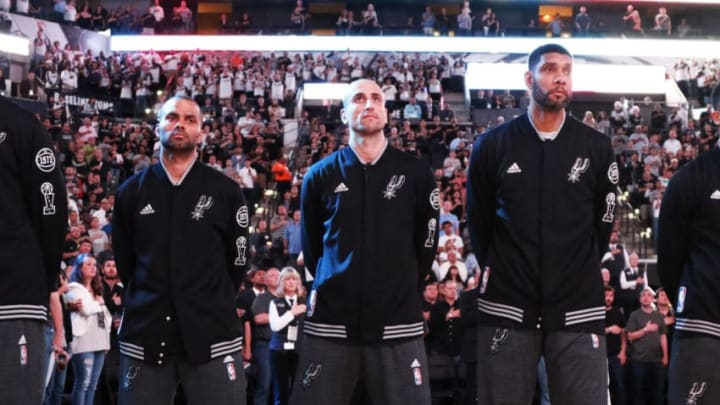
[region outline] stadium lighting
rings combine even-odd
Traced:
[[[666,69],[662,66],[610,65],[576,63],[573,68],[573,91],[610,94],[660,94],[665,92],[665,79]],[[465,79],[466,88],[472,90],[477,89],[527,90],[524,80],[524,74],[527,70],[527,64],[481,63],[468,63]]]
[[[720,41],[604,38],[532,38],[440,37],[386,36],[289,36],[220,36],[208,35],[180,36],[158,35],[150,37],[143,35],[119,36],[111,37],[111,50],[118,52],[147,51],[191,51],[195,50],[214,51],[284,51],[295,52],[318,51],[386,52],[488,53],[505,54],[526,54],[538,46],[550,42],[555,42],[564,46],[575,55],[600,56],[715,58],[720,47]]]
[[[24,56],[28,56],[30,53],[30,41],[29,39],[13,35],[0,34],[0,53],[8,53],[16,55]]]

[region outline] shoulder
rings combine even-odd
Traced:
[[[321,177],[334,169],[338,167],[342,152],[343,153],[348,153],[344,150],[350,147],[346,147],[345,149],[337,151],[325,157],[319,161],[310,166],[308,171],[304,177],[309,180],[314,179]],[[351,153],[353,151],[348,151]]]

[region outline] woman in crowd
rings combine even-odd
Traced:
[[[306,310],[305,299],[305,291],[299,274],[293,267],[285,267],[280,273],[276,298],[270,303],[269,314],[269,319],[272,335],[269,347],[271,352],[271,360],[275,401],[275,405],[287,405],[295,376],[298,359],[298,346],[302,331],[303,318]]]
[[[70,344],[73,355],[71,360],[74,374],[74,381],[72,393],[72,405],[93,405],[95,392],[103,365],[106,352],[110,349],[110,338],[111,316],[104,303],[102,282],[94,256],[87,254],[81,254],[77,258],[70,277],[66,299],[70,301],[80,300],[81,304],[78,311],[71,313],[71,321],[73,333],[73,338]]]

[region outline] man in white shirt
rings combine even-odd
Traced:
[[[441,224],[444,233],[439,238],[438,247],[446,247],[447,242],[451,242],[455,249],[456,249],[461,255],[464,247],[463,239],[458,235],[454,233],[453,225],[451,221],[446,221]]]
[[[672,153],[676,157],[682,149],[682,144],[677,138],[677,126],[672,126],[669,130],[668,134],[668,138],[663,144],[663,148],[667,154]]]
[[[447,258],[448,260],[441,264],[437,270],[436,278],[441,281],[445,278],[448,273],[450,267],[454,266],[458,269],[458,273],[462,281],[465,282],[467,279],[468,274],[466,265],[461,259],[459,253],[454,250],[447,251]]]

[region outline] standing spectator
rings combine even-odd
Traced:
[[[543,355],[546,363],[551,397],[559,403],[607,404],[607,362],[604,329],[605,309],[599,262],[601,252],[605,251],[614,219],[615,189],[618,182],[617,167],[608,138],[565,114],[572,95],[572,55],[559,44],[546,44],[535,49],[529,56],[525,82],[532,96],[528,113],[497,127],[480,137],[473,147],[467,183],[468,227],[473,250],[483,271],[478,292],[479,321],[478,348],[478,393],[483,396],[478,403],[530,403],[535,389],[538,361]]]
[[[177,385],[181,383],[190,402],[230,402],[244,404],[245,378],[239,353],[242,348],[242,325],[236,314],[235,295],[247,264],[249,213],[240,188],[229,178],[204,164],[198,159],[197,146],[202,142],[200,109],[194,101],[186,97],[174,97],[164,103],[158,115],[159,161],[126,181],[119,188],[113,214],[113,247],[121,280],[127,286],[123,324],[119,334],[121,358],[120,404],[172,402]],[[143,369],[140,376],[132,371]]]
[[[292,181],[292,174],[287,165],[285,156],[280,156],[272,166],[271,170],[275,180],[276,184],[276,190],[279,196],[281,196],[290,189]]]
[[[440,14],[437,18],[436,23],[441,36],[447,36],[449,32],[450,28],[450,17],[447,13],[447,9],[442,6]]]
[[[560,13],[556,13],[552,21],[548,24],[548,28],[552,37],[558,38],[562,35],[563,27],[564,29],[564,24],[560,15]]]
[[[191,9],[187,5],[186,1],[182,0],[179,6],[173,9],[173,21],[176,26],[179,32],[184,33],[191,33],[193,28],[193,13]]]
[[[358,80],[351,83],[344,98],[341,119],[349,128],[349,146],[332,154],[313,166],[304,178],[301,197],[304,261],[314,279],[305,322],[305,336],[293,398],[297,403],[332,404],[348,404],[359,377],[363,379],[372,402],[391,404],[405,402],[426,404],[430,402],[427,364],[422,340],[423,326],[418,288],[429,273],[436,248],[438,193],[429,168],[414,158],[390,146],[383,132],[387,119],[384,97],[378,85],[372,80]]]
[[[351,18],[348,9],[343,9],[336,22],[336,35],[346,35],[350,34],[351,22]]]
[[[436,21],[435,15],[431,9],[430,6],[426,6],[424,11],[422,15],[422,22],[421,22],[423,29],[423,33],[429,36],[433,35]]]
[[[452,280],[442,281],[444,285],[443,300],[437,302],[431,311],[429,324],[434,338],[430,344],[429,351],[448,356],[453,360],[453,364],[459,367],[459,358],[463,336],[463,331],[461,319],[460,303],[458,299],[458,286],[456,281]]]
[[[74,23],[77,21],[78,15],[75,5],[76,4],[74,0],[68,0],[63,15],[63,21],[69,23]]]
[[[15,405],[42,402],[45,372],[45,324],[51,292],[56,290],[67,216],[66,191],[58,168],[52,141],[46,131],[35,117],[4,97],[0,97],[0,162],[0,180],[3,185],[3,195],[0,199],[0,219],[1,227],[0,260],[4,269],[0,273],[0,355],[4,360],[0,372],[4,387],[0,391],[0,403]],[[62,352],[64,336],[60,327],[52,338],[53,352]]]
[[[626,35],[630,37],[639,37],[644,34],[641,17],[639,11],[635,9],[633,5],[629,4],[631,5],[627,5],[626,12],[623,18],[626,25]]]
[[[36,100],[38,100],[39,96],[39,90],[43,88],[40,81],[36,76],[35,72],[29,71],[26,76],[26,78],[22,80],[19,87],[20,97]]]
[[[153,18],[154,22],[153,33],[157,33],[162,31],[163,26],[165,17],[164,9],[160,3],[160,0],[154,0],[153,5],[149,7],[148,12]]]
[[[663,36],[671,37],[672,33],[672,25],[670,16],[667,13],[666,7],[660,7],[654,19],[654,25],[653,30],[659,33]]]
[[[269,322],[272,333],[270,345],[270,354],[272,370],[275,405],[288,405],[290,393],[293,388],[298,362],[298,355],[300,348],[304,315],[307,309],[305,303],[306,295],[299,273],[291,267],[286,267],[280,272],[276,296],[270,303],[269,310]]]
[[[630,355],[632,375],[632,385],[633,401],[637,404],[644,403],[649,399],[653,405],[663,405],[664,375],[663,368],[668,365],[668,358],[666,328],[663,316],[653,307],[654,293],[650,288],[645,288],[640,294],[640,308],[631,313],[627,325],[627,338],[631,345]]]
[[[638,308],[640,294],[647,286],[647,273],[646,269],[641,270],[639,267],[639,257],[637,253],[633,252],[628,256],[628,265],[619,275],[620,286],[619,303],[624,309],[624,313],[628,316],[632,312]]]
[[[253,404],[268,404],[268,399],[272,398],[271,390],[272,375],[270,357],[270,342],[272,335],[270,327],[269,316],[270,304],[276,297],[278,284],[279,272],[276,268],[269,268],[264,275],[264,280],[265,288],[264,292],[257,296],[253,302],[251,309],[254,321],[252,332],[252,359],[253,363],[256,367],[256,382],[253,397]]]
[[[287,257],[287,264],[294,266],[296,265],[298,257],[302,250],[301,241],[301,230],[300,225],[301,213],[299,209],[294,209],[292,216],[292,220],[285,226],[283,239],[284,247],[284,253]]]
[[[668,402],[672,404],[684,403],[692,399],[700,403],[712,404],[720,401],[719,393],[709,387],[717,387],[720,377],[714,371],[719,360],[717,354],[717,332],[720,322],[717,313],[720,286],[715,278],[720,260],[720,189],[720,149],[715,148],[683,166],[671,179],[662,202],[660,213],[658,240],[658,273],[669,298],[676,303],[675,335],[673,343],[669,376],[669,387]]]
[[[124,291],[124,287],[118,275],[117,270],[116,263],[111,251],[107,251],[99,256],[104,260],[101,265],[103,286],[103,298],[112,319],[110,338],[110,350],[106,353],[103,373],[109,384],[111,392],[109,393],[113,399],[112,403],[116,403],[117,395],[117,388],[119,383],[120,357],[117,334],[121,322],[123,307],[123,303],[122,299]]]
[[[574,23],[577,36],[584,37],[588,36],[590,30],[591,24],[591,20],[589,15],[588,15],[586,6],[580,6],[578,14],[575,17]]]
[[[101,277],[96,264],[96,260],[91,254],[81,254],[77,258],[69,280],[67,299],[71,301],[80,299],[81,303],[78,311],[71,313],[73,338],[70,344],[73,356],[71,360],[73,368],[74,378],[72,393],[72,405],[93,405],[95,397],[95,393],[104,362],[106,351],[110,349],[110,331],[112,319],[103,298],[103,287]]]
[[[297,0],[296,5],[292,12],[290,16],[290,21],[292,25],[294,33],[303,33],[305,30],[305,26],[306,12],[302,0]]]
[[[367,9],[362,11],[362,19],[361,24],[363,28],[364,34],[369,35],[377,34],[380,26],[379,23],[379,19],[373,3],[368,3]]]
[[[463,8],[461,12],[457,17],[458,35],[461,36],[472,36],[472,17],[470,13],[470,8]]]
[[[610,384],[610,391],[612,403],[626,405],[626,398],[624,368],[627,358],[627,344],[624,327],[625,323],[625,317],[619,308],[614,305],[615,290],[611,286],[605,285],[605,308],[606,312],[605,323],[605,331],[607,343],[607,354]]]

